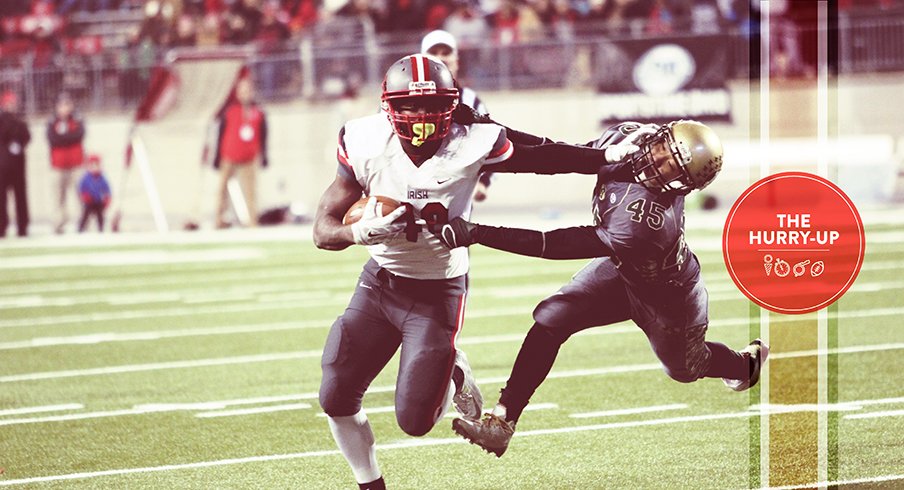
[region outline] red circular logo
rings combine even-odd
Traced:
[[[737,200],[729,213],[723,232],[723,255],[730,276],[740,290],[751,300],[762,307],[778,313],[803,314],[824,308],[842,296],[856,279],[864,259],[865,239],[862,221],[853,203],[841,189],[831,182],[816,175],[800,172],[787,172],[769,176],[753,184]]]

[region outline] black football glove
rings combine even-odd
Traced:
[[[459,103],[454,110],[452,116],[455,123],[464,125],[490,123],[495,123],[488,114],[481,114],[471,107],[463,103]]]
[[[453,218],[449,223],[443,225],[438,231],[438,233],[434,233],[446,247],[450,248],[467,247],[475,243],[474,232],[478,225],[469,222],[459,217]]]

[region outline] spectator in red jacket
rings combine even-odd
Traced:
[[[216,219],[216,228],[225,228],[229,226],[224,216],[228,206],[228,182],[233,176],[237,177],[248,213],[248,226],[255,227],[258,223],[256,200],[256,173],[258,165],[266,167],[268,162],[266,150],[267,136],[267,127],[265,113],[254,101],[254,86],[250,76],[245,76],[236,83],[233,100],[221,112],[218,118],[219,128],[218,144],[213,166],[220,169],[219,201]],[[237,203],[234,196],[233,204]]]
[[[58,234],[63,233],[69,218],[67,196],[68,192],[73,186],[76,169],[81,165],[84,159],[83,142],[85,134],[85,127],[83,122],[74,112],[74,104],[68,94],[63,93],[58,98],[54,117],[48,122],[46,132],[51,152],[51,164],[57,175],[54,185],[54,196],[58,209],[58,216],[55,229]]]
[[[83,208],[78,230],[80,233],[85,231],[89,219],[92,215],[96,217],[99,231],[103,231],[104,225],[104,211],[109,205],[111,198],[111,193],[109,184],[101,171],[100,159],[98,155],[93,154],[88,156],[86,163],[87,170],[81,180],[78,189]]]

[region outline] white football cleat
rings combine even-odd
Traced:
[[[744,391],[757,384],[760,377],[761,370],[769,354],[769,347],[759,339],[755,339],[746,347],[738,352],[751,362],[751,369],[749,378],[745,380],[735,380],[723,378],[723,382],[731,389],[739,392]]]
[[[456,386],[456,390],[453,396],[452,400],[455,410],[468,420],[479,420],[483,409],[483,400],[482,395],[471,370],[467,357],[463,351],[457,349],[453,369],[462,371],[463,377],[463,381],[460,387]]]

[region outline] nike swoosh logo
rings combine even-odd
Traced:
[[[361,283],[360,281],[359,286],[367,289],[371,289],[372,290],[373,288],[369,286],[362,282]]]
[[[371,231],[369,231],[367,236],[370,238],[377,236],[377,234],[375,232]]]
[[[452,179],[450,178],[448,178],[444,180],[437,180],[437,184],[443,184],[448,181]]]

